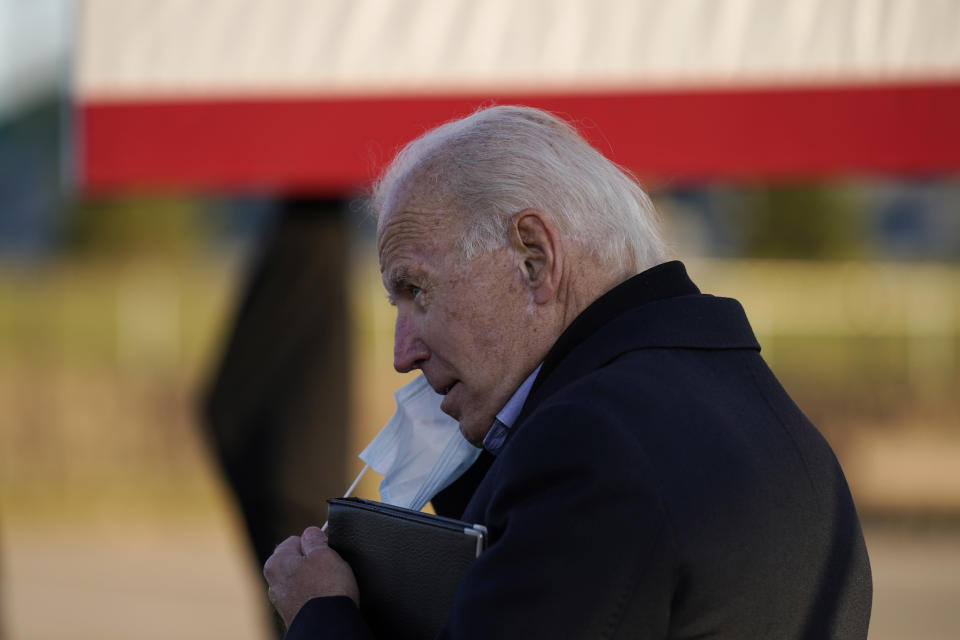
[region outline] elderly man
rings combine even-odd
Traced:
[[[401,372],[419,369],[443,399],[442,410],[458,420],[463,436],[486,452],[454,489],[466,502],[463,519],[487,526],[491,543],[464,575],[441,638],[866,638],[872,590],[868,559],[854,505],[840,468],[828,445],[784,391],[759,355],[759,346],[737,301],[701,294],[679,262],[668,262],[651,204],[633,180],[586,143],[567,123],[537,109],[495,106],[432,130],[404,148],[375,188],[380,264],[386,289],[397,308],[394,367]],[[265,566],[271,597],[294,638],[370,636],[360,616],[352,572],[314,527],[284,542]]]

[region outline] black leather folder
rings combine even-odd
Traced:
[[[421,640],[433,639],[441,628],[453,601],[454,594],[464,573],[486,546],[486,530],[483,526],[358,498],[329,498],[328,544],[350,564],[358,581],[361,613],[376,637]]]

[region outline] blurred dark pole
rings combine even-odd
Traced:
[[[306,526],[323,524],[326,514],[326,499],[344,491],[347,457],[349,378],[346,289],[348,245],[344,202],[298,199],[284,202],[251,276],[220,365],[205,400],[205,425],[226,477],[235,492],[260,568],[278,543],[290,535],[298,535]]]

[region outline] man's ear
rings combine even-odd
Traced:
[[[553,297],[559,286],[562,253],[556,228],[543,212],[536,209],[526,209],[513,215],[510,228],[510,243],[515,252],[524,281],[531,290],[536,303],[543,304]]]

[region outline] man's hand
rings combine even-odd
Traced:
[[[306,602],[315,597],[345,595],[359,605],[359,592],[353,572],[347,563],[327,545],[326,534],[317,527],[308,527],[300,537],[291,536],[278,545],[272,555],[265,563],[263,572],[268,584],[268,597],[288,627],[299,610]]]

